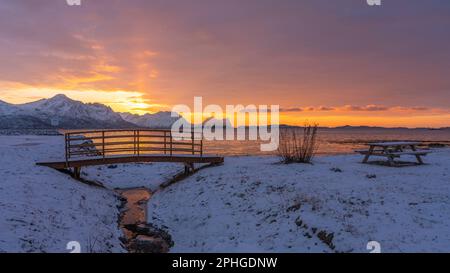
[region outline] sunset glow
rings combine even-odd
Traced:
[[[317,262],[301,254],[324,253],[324,257],[378,253],[449,253],[450,247],[450,0],[39,0],[0,0],[0,223],[0,254],[60,253],[75,257],[68,253],[136,255],[144,259],[138,265],[151,272],[213,272],[220,271],[277,272],[287,268],[304,268],[303,260],[315,267],[330,264],[335,272],[337,260]],[[110,264],[117,268],[118,260]]]
[[[402,4],[400,0],[384,4],[382,8],[372,9],[359,0],[338,4],[321,1],[302,2],[285,0],[283,5],[272,5],[270,1],[229,1],[207,5],[184,2],[171,5],[164,1],[130,1],[140,5],[133,5],[125,1],[112,4],[105,0],[91,1],[86,0],[81,7],[67,7],[63,1],[45,4],[29,1],[10,1],[0,4],[0,12],[7,15],[0,18],[2,37],[0,41],[0,99],[12,103],[24,103],[62,93],[76,100],[103,103],[120,112],[129,112],[139,114],[169,111],[174,104],[190,104],[194,96],[201,96],[209,103],[224,106],[228,104],[278,104],[282,110],[280,123],[300,125],[307,120],[325,126],[364,125],[374,126],[437,127],[450,126],[450,81],[447,75],[450,70],[450,41],[447,31],[450,26],[449,3],[435,2]],[[30,34],[24,29],[31,29],[30,22],[42,26]],[[33,17],[31,21],[10,20],[16,18]],[[118,14],[113,21],[110,14]],[[33,12],[39,4],[39,12]]]

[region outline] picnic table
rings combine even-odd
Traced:
[[[371,156],[379,156],[386,157],[388,161],[386,162],[391,166],[396,166],[400,165],[399,162],[394,161],[395,158],[399,158],[403,155],[410,155],[415,156],[418,164],[420,165],[424,164],[422,157],[427,155],[430,152],[425,150],[420,150],[416,147],[422,143],[420,142],[379,142],[375,143],[368,143],[369,149],[356,151],[357,152],[364,155],[363,163],[368,163]],[[413,162],[401,162],[404,164]]]

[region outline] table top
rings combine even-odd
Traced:
[[[384,142],[370,143],[367,145],[373,146],[388,147],[397,146],[414,145],[419,145],[422,143],[420,142],[410,142],[405,141],[401,142]]]

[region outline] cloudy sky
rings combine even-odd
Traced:
[[[12,103],[22,103],[62,93],[86,102],[98,101],[110,105],[116,110],[139,113],[169,110],[174,104],[191,104],[194,96],[202,96],[206,104],[279,104],[283,111],[282,123],[302,124],[306,120],[318,122],[325,126],[345,125],[422,126],[450,126],[450,0],[384,0],[382,7],[369,7],[364,0],[84,0],[80,7],[68,6],[65,0],[0,0],[0,99]]]

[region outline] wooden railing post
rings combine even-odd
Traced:
[[[102,150],[103,158],[104,160],[106,156],[105,153],[105,131],[102,131]]]
[[[65,152],[66,168],[70,167],[69,166],[70,149],[69,136],[70,138],[70,133],[65,133]]]
[[[196,154],[195,153],[195,138],[194,129],[191,133],[192,147],[192,155]]]
[[[195,131],[185,132],[179,141],[178,135],[175,131],[175,139],[171,130],[155,129],[124,129],[122,130],[106,130],[73,132],[64,133],[65,143],[65,163],[69,166],[73,158],[82,157],[96,157],[100,160],[105,160],[115,155],[140,157],[142,151],[144,156],[148,152],[153,155],[156,151],[160,156],[164,150],[164,155],[169,155],[172,157],[180,154],[198,156],[196,155],[204,156],[204,143],[203,134]],[[165,139],[162,142],[161,138]]]
[[[170,156],[174,155],[173,154],[173,145],[172,132],[169,133],[170,141]]]
[[[200,136],[200,156],[203,157],[203,139],[204,135],[203,134],[203,129]]]
[[[139,158],[140,155],[140,130],[138,130],[137,133],[137,154]]]
[[[137,153],[137,141],[136,134],[136,130],[134,130],[133,133],[133,152],[135,156]]]
[[[203,154],[203,134],[202,137],[200,141],[200,155],[202,158]]]
[[[166,140],[167,136],[167,131],[164,131],[164,154],[167,154],[167,142],[166,144],[167,138]]]

